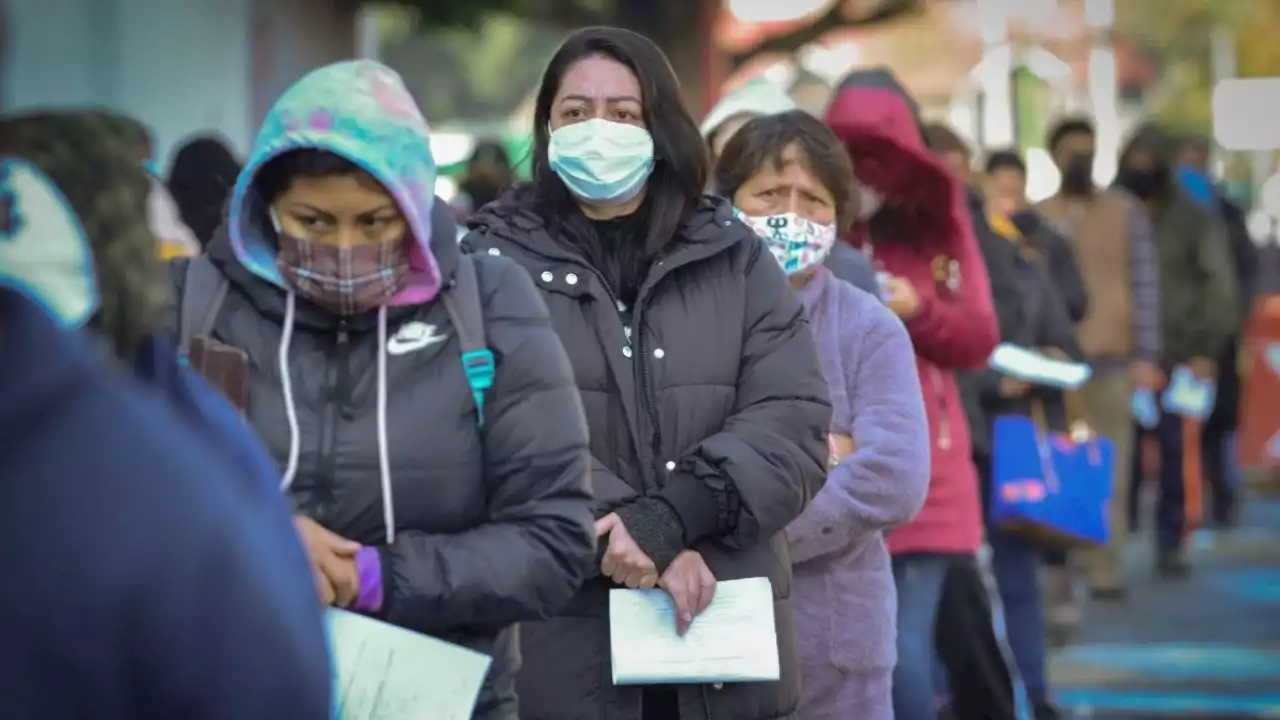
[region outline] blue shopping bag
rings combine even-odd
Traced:
[[[1114,446],[1110,439],[1093,434],[1073,435],[1043,431],[1029,416],[1000,416],[995,421],[993,439],[991,520],[994,525],[1024,533],[1052,545],[1104,544],[1108,538],[1108,511],[1115,458]]]

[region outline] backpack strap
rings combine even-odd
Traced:
[[[186,261],[179,293],[179,308],[177,328],[177,341],[181,361],[185,363],[189,353],[191,341],[196,337],[210,335],[228,291],[229,281],[206,257],[195,257]]]
[[[492,387],[495,376],[495,363],[493,354],[487,345],[482,306],[473,259],[467,255],[461,255],[453,281],[444,291],[443,300],[460,343],[462,365],[477,408],[477,426],[484,428],[484,403],[486,391]]]

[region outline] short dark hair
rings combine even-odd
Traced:
[[[1060,119],[1051,126],[1046,142],[1050,154],[1055,152],[1060,144],[1068,137],[1074,135],[1086,135],[1093,139],[1097,136],[1093,121],[1088,118],[1082,117],[1069,117]]]
[[[971,157],[972,152],[970,147],[955,131],[945,124],[935,122],[924,125],[924,135],[929,149],[938,154],[953,152],[961,153],[966,159]]]
[[[765,164],[782,167],[784,151],[793,146],[798,147],[804,163],[834,198],[838,228],[844,230],[851,224],[854,213],[854,180],[852,164],[843,145],[827,125],[817,118],[803,111],[797,110],[751,119],[729,140],[717,162],[714,177],[717,192],[730,200]]]
[[[1017,170],[1025,175],[1028,170],[1018,151],[1013,149],[1005,149],[990,153],[987,158],[985,165],[985,173],[990,174],[998,170],[1005,169]]]
[[[365,172],[354,162],[329,151],[311,148],[305,148],[286,152],[267,161],[257,172],[254,178],[254,187],[260,197],[265,203],[270,204],[286,191],[295,177],[318,177],[355,174]]]
[[[651,40],[635,32],[613,27],[587,27],[570,35],[552,57],[542,77],[535,102],[532,180],[540,201],[561,221],[570,210],[572,197],[550,165],[548,151],[552,106],[564,75],[573,64],[587,57],[600,56],[619,62],[635,74],[641,90],[645,125],[654,142],[654,166],[647,183],[647,200],[650,207],[646,247],[657,248],[672,238],[686,213],[704,192],[709,171],[709,157],[702,135],[682,102],[679,83],[665,55]]]

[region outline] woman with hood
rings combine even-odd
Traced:
[[[799,716],[805,720],[891,720],[896,598],[884,533],[911,519],[922,505],[929,481],[928,430],[910,340],[901,322],[876,297],[838,280],[822,262],[854,215],[853,173],[846,153],[821,119],[795,111],[749,121],[726,146],[715,169],[717,189],[733,201],[741,218],[761,236],[790,279],[812,326],[834,407],[830,439],[832,452],[828,481],[805,512],[786,529],[793,562],[797,637],[803,680]]]
[[[931,435],[931,482],[924,506],[917,518],[888,534],[898,592],[898,662],[894,676],[894,714],[901,720],[931,719],[936,716],[932,676],[935,618],[948,568],[955,558],[972,557],[982,542],[982,521],[978,482],[971,456],[969,431],[955,372],[984,366],[1000,337],[986,273],[968,212],[965,186],[926,148],[914,104],[887,70],[855,71],[840,84],[825,118],[852,157],[858,181],[863,187],[859,218],[848,238],[866,250],[885,273],[885,302],[904,322],[913,342]]]
[[[522,624],[524,663],[519,685],[523,720],[685,720],[708,717],[758,720],[793,717],[799,700],[790,560],[784,531],[824,483],[831,408],[807,321],[780,268],[754,233],[736,219],[730,203],[702,196],[709,172],[700,134],[680,102],[677,80],[661,51],[644,36],[614,28],[589,28],[570,35],[548,64],[536,101],[533,182],[508,193],[475,216],[464,244],[478,254],[512,257],[535,276],[573,365],[589,427],[601,569],[554,621]],[[683,633],[713,598],[716,581],[764,576],[772,584],[778,647],[781,681],[642,687],[612,684],[608,598],[611,587],[663,588],[675,603],[677,632]]]
[[[215,237],[205,258],[194,259],[180,274],[180,318],[190,306],[206,314],[198,338],[188,324],[180,339],[244,355],[248,373],[245,413],[277,461],[323,600],[480,650],[494,658],[475,711],[476,719],[509,720],[516,717],[513,676],[518,659],[514,623],[551,616],[572,596],[592,564],[593,548],[585,423],[567,359],[535,289],[523,271],[503,258],[459,256],[453,224],[432,192],[435,176],[426,123],[398,75],[374,61],[351,61],[316,69],[284,93],[266,118],[231,197],[226,229]]]

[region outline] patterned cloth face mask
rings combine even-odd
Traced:
[[[837,236],[835,224],[821,224],[792,213],[764,216],[750,216],[736,209],[737,216],[763,238],[767,246],[786,274],[791,275],[803,272],[823,262],[834,245]]]
[[[273,212],[272,219],[276,226],[279,249],[277,264],[283,276],[295,291],[319,305],[341,316],[355,315],[381,306],[399,290],[409,273],[407,245],[404,236],[381,242],[355,245],[340,245],[319,243],[290,235],[281,230]]]

